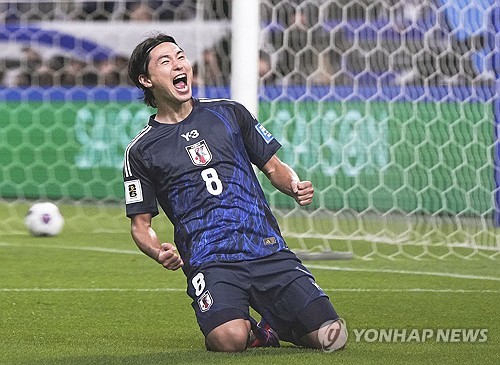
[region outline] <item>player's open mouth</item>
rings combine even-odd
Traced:
[[[187,75],[185,74],[181,74],[177,76],[176,76],[173,81],[174,86],[177,90],[184,91],[188,88],[187,81]]]

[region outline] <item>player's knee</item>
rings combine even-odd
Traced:
[[[330,352],[343,349],[347,345],[348,333],[347,328],[344,321],[340,320],[335,321],[327,323],[318,330],[316,334],[317,340],[314,347]]]
[[[240,352],[245,350],[247,346],[248,338],[248,333],[243,333],[239,330],[234,330],[232,329],[227,331],[213,335],[209,334],[206,339],[206,348],[211,351],[222,352]]]
[[[247,347],[250,327],[246,325],[245,321],[242,320],[235,323],[235,321],[228,322],[219,326],[210,332],[206,337],[205,341],[207,349],[211,351],[224,352],[239,352],[244,351]]]

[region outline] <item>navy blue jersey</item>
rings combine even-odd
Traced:
[[[188,274],[191,268],[207,262],[220,261],[239,261],[264,257],[286,248],[276,220],[272,214],[252,167],[252,163],[261,168],[281,146],[263,126],[239,103],[229,100],[193,99],[193,110],[186,119],[176,124],[157,123],[152,115],[148,124],[130,143],[125,152],[124,175],[127,216],[145,213],[158,214],[158,203],[174,225],[174,241],[185,264],[184,271]]]

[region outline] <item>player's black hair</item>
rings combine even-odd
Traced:
[[[150,52],[159,44],[167,42],[177,44],[174,37],[161,33],[148,38],[136,46],[130,57],[128,65],[128,74],[130,78],[137,87],[143,90],[144,96],[144,103],[149,106],[153,107],[157,107],[156,101],[151,91],[139,82],[139,77],[141,74],[148,75],[148,66],[150,59]]]

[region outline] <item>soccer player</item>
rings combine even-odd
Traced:
[[[192,96],[192,67],[184,52],[169,35],[161,34],[145,40],[134,49],[129,62],[129,76],[144,93],[144,103],[157,109],[157,113],[151,116],[147,125],[130,143],[125,151],[124,176],[127,215],[131,220],[131,235],[141,251],[171,271],[182,268],[187,278],[188,292],[208,350],[230,352],[243,351],[249,346],[279,346],[279,339],[305,347],[322,348],[322,344],[342,348],[347,340],[346,330],[326,295],[316,283],[313,276],[287,247],[253,170],[252,163],[262,170],[276,188],[295,199],[299,205],[311,204],[314,192],[311,182],[301,181],[293,170],[275,155],[280,145],[249,111],[235,101],[219,99],[199,99]],[[173,224],[175,244],[161,243],[151,225],[153,217],[159,214],[158,203]],[[259,324],[249,314],[250,306],[263,316]],[[328,331],[323,330],[328,323]]]

